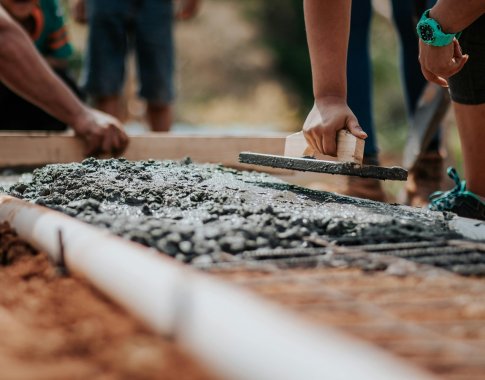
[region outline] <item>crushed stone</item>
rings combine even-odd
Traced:
[[[125,159],[95,160],[88,159],[80,163],[49,165],[34,171],[30,181],[22,181],[10,187],[9,194],[67,214],[131,240],[156,249],[184,262],[209,263],[236,256],[244,252],[265,248],[304,248],[313,246],[312,238],[323,239],[345,245],[422,241],[458,237],[448,227],[447,216],[442,214],[342,196],[332,193],[310,190],[286,183],[266,174],[235,170],[212,164],[193,164],[189,158],[179,162],[153,160],[132,162]]]

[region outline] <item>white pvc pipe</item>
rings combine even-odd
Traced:
[[[468,239],[481,241],[485,240],[485,222],[479,220],[460,217],[455,217],[449,222],[450,228],[461,234]]]
[[[230,380],[356,380],[423,380],[431,377],[372,346],[350,338],[330,328],[313,326],[286,310],[272,305],[245,291],[197,272],[151,250],[114,236],[59,213],[6,196],[0,196],[0,221],[8,221],[21,237],[52,256],[56,261],[60,257],[59,231],[62,231],[65,259],[69,269],[85,276],[100,290],[144,321],[156,332],[176,336],[184,346],[223,377]]]

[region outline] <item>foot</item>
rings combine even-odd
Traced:
[[[354,197],[372,200],[382,202],[386,202],[387,198],[383,189],[382,184],[380,180],[370,178],[352,177],[348,177],[345,189],[342,192],[342,194]],[[365,156],[363,162],[366,165],[379,165],[378,160],[374,157],[370,158]]]
[[[429,209],[435,211],[446,211],[455,213],[459,216],[469,218],[481,220],[485,220],[485,203],[480,198],[480,197],[466,189],[466,181],[461,181],[455,169],[450,167],[448,170],[448,176],[454,180],[455,184],[454,188],[446,192],[437,192],[431,195]]]
[[[404,199],[401,198],[403,204],[415,207],[424,207],[428,205],[430,195],[434,192],[440,189],[443,178],[442,174],[444,162],[442,155],[438,152],[429,152],[420,157],[413,169],[409,170],[408,179],[405,186],[405,192]]]

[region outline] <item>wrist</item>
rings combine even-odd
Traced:
[[[436,47],[444,47],[452,44],[454,39],[459,37],[459,33],[447,33],[443,27],[438,20],[432,17],[431,10],[426,10],[423,14],[417,25],[416,29],[418,36],[422,42],[428,45]]]
[[[436,6],[431,8],[429,13],[429,17],[435,20],[439,23],[441,27],[443,32],[449,34],[455,34],[461,32],[458,26],[452,24],[450,18],[446,9],[443,9],[443,7]]]
[[[323,104],[329,104],[327,105],[336,104],[347,104],[347,101],[346,96],[342,95],[324,95],[326,96],[321,96],[315,97],[315,103],[316,105]]]
[[[89,110],[86,106],[82,106],[80,110],[73,114],[72,121],[68,123],[73,129],[76,133],[83,133],[91,122],[92,120],[92,116]]]

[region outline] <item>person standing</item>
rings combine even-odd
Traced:
[[[449,85],[457,119],[464,158],[466,176],[468,183],[461,181],[454,170],[449,170],[449,174],[456,182],[456,187],[447,192],[438,193],[432,196],[430,208],[439,211],[450,211],[462,216],[476,219],[485,220],[485,158],[483,152],[483,143],[485,139],[485,78],[483,74],[485,62],[485,0],[470,0],[466,2],[458,2],[454,0],[438,0],[437,4],[430,10],[424,13],[418,25],[420,40],[420,60],[423,74],[427,80],[445,86]],[[336,137],[339,130],[346,129],[359,138],[367,139],[367,135],[360,126],[359,122],[347,103],[347,88],[346,67],[350,20],[350,12],[351,0],[332,1],[312,0],[304,0],[305,16],[311,61],[315,102],[303,126],[303,133],[309,145],[315,150],[323,154],[336,156]],[[468,54],[462,54],[462,47]]]
[[[127,54],[133,49],[136,57],[139,85],[139,96],[147,102],[147,119],[152,131],[168,131],[172,123],[172,103],[174,99],[174,54],[173,27],[174,5],[180,5],[176,16],[181,19],[188,19],[196,15],[201,0],[106,0],[78,0],[75,9],[75,18],[81,22],[87,21],[89,28],[88,46],[84,72],[83,87],[93,99],[96,108],[115,116],[121,117],[121,95],[124,83]]]
[[[428,80],[444,87],[449,87],[461,142],[466,181],[461,181],[456,171],[452,168],[448,168],[448,174],[455,182],[455,187],[448,192],[438,192],[431,196],[430,208],[439,211],[449,211],[465,217],[485,220],[485,155],[483,150],[485,140],[485,0],[469,0],[465,2],[459,2],[452,0],[439,0],[435,6],[424,13],[417,27],[418,34],[420,38],[420,51],[419,58],[423,74]]]
[[[370,37],[372,13],[372,0],[359,0],[352,2],[347,70],[348,84],[348,104],[359,120],[363,129],[368,135],[366,142],[364,156],[364,163],[370,165],[379,165],[379,153],[373,113],[373,106],[372,75],[370,51]],[[419,63],[416,58],[419,48],[415,25],[424,10],[436,2],[427,0],[392,0],[392,18],[397,29],[400,45],[402,85],[404,89],[405,101],[409,121],[413,119],[417,104],[428,82],[422,74]],[[423,206],[427,204],[429,195],[440,188],[443,168],[443,158],[440,152],[440,135],[436,134],[427,149],[410,172],[408,181],[406,185],[406,204],[416,206]],[[355,177],[348,177],[343,193],[347,195],[370,199],[378,201],[385,201],[386,197],[380,180]]]

